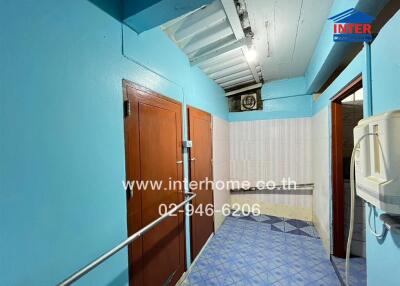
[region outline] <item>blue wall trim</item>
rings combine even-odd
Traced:
[[[363,104],[364,104],[363,108],[364,118],[368,117],[372,115],[372,88],[371,67],[371,45],[368,43],[364,43],[364,50],[365,58],[363,76],[363,97],[364,101]]]

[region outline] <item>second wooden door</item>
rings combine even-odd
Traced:
[[[196,257],[203,247],[214,230],[213,209],[213,191],[210,184],[204,183],[207,181],[212,182],[212,126],[210,114],[192,107],[188,107],[188,119],[189,139],[194,144],[190,150],[190,181],[197,181],[197,187],[192,187],[191,191],[195,192],[197,195],[193,202],[193,214],[191,218],[191,248],[192,260]]]

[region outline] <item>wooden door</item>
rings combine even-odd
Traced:
[[[183,174],[182,163],[182,153],[181,104],[163,97],[151,91],[124,81],[124,106],[126,110],[124,123],[125,129],[126,173],[127,180],[133,180],[144,183],[149,182],[163,183],[161,188],[149,185],[142,185],[141,191],[136,184],[133,193],[127,192],[127,211],[128,231],[129,235],[153,221],[160,216],[159,209],[160,204],[177,204],[183,201],[184,197],[181,189],[170,190],[168,182],[173,180],[181,181]],[[184,221],[183,212],[178,212],[176,216],[170,217],[148,232],[129,248],[130,280],[130,285],[175,285],[185,270],[184,261],[185,253],[184,236]]]
[[[191,217],[191,248],[192,260],[196,257],[203,247],[214,230],[214,222],[213,215],[206,214],[206,209],[213,208],[213,192],[211,185],[201,184],[207,180],[212,181],[212,134],[211,115],[198,109],[188,107],[188,120],[189,138],[193,144],[189,155],[190,165],[190,181],[196,181],[198,184],[197,188],[191,188],[197,195],[193,202],[194,211]]]

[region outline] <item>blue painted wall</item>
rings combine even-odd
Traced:
[[[313,115],[314,115],[331,103],[331,98],[337,94],[340,90],[363,72],[363,67],[365,55],[364,54],[364,50],[362,50],[343,71],[319,97],[319,99],[313,102]]]
[[[214,115],[226,120],[228,119],[227,99],[222,89],[212,81],[200,70],[196,67],[191,67],[185,54],[177,48],[173,42],[158,28],[155,28],[142,34],[138,35],[127,27],[123,26],[123,54],[130,64],[133,60],[142,69],[146,72],[133,81],[141,84],[181,102],[206,110]]]
[[[304,77],[297,77],[295,78],[272,81],[267,83],[263,85],[262,90],[262,99],[273,99],[301,95],[305,95],[307,87],[306,85],[306,81]]]
[[[372,87],[372,111],[374,115],[387,111],[400,108],[400,97],[398,96],[400,72],[400,59],[397,54],[400,49],[400,44],[396,36],[400,30],[400,11],[385,25],[371,46],[371,65],[372,69],[371,73]],[[367,230],[367,272],[368,285],[398,285],[398,261],[400,261],[400,234],[389,233],[385,240],[379,241]],[[330,105],[330,98],[336,94],[343,87],[350,82],[358,75],[362,72],[365,81],[367,72],[366,53],[365,47],[342,73],[333,82],[313,105],[313,113],[316,114],[322,109]],[[381,212],[379,210],[374,214],[374,218],[378,226],[380,225],[378,216]],[[367,110],[369,104],[368,100],[364,100],[364,109]],[[368,219],[369,209],[367,206],[366,211],[366,217]],[[367,98],[366,88],[364,90],[364,98]]]
[[[263,85],[261,91],[261,96],[263,100],[263,110],[247,112],[229,112],[229,121],[239,121],[262,120],[275,119],[308,117],[312,116],[312,95],[306,93],[306,82],[304,77],[299,77],[297,78],[288,79],[269,82]]]
[[[394,109],[400,109],[400,59],[399,54],[400,48],[400,44],[398,36],[400,29],[400,10],[392,19],[387,23],[371,46],[372,86],[372,110],[374,115]],[[367,229],[367,257],[368,285],[399,285],[400,240],[400,234],[389,233],[384,241],[378,241]],[[380,224],[376,214],[375,219],[378,225]],[[394,143],[399,145],[399,142]]]
[[[347,49],[351,47],[352,43],[346,43],[342,42],[338,43],[333,42],[333,21],[327,19],[317,45],[315,49],[306,71],[305,76],[307,84],[307,89],[309,93],[317,91],[326,81],[338,66],[341,61],[342,57],[346,56]],[[328,15],[333,16],[346,10],[351,8],[355,8],[372,16],[376,16],[382,9],[388,0],[373,1],[359,0],[335,0]]]
[[[321,34],[316,47],[308,65],[305,75],[307,86],[309,92],[314,92],[318,90],[326,80],[335,68],[335,63],[333,60],[332,52],[335,46],[344,45],[343,43],[334,43],[332,31],[333,31],[333,22],[327,19],[324,27]],[[330,17],[337,14],[342,12],[350,8],[354,8],[359,0],[335,0],[332,5],[329,16]]]
[[[128,29],[124,29],[124,56],[122,52],[122,31],[120,23],[87,0],[69,1],[20,1],[3,1],[0,13],[0,63],[0,159],[0,285],[53,285],[126,237],[126,219],[125,196],[121,182],[125,178],[122,106],[122,78],[131,80],[163,94],[206,110],[227,120],[227,103],[222,90],[195,68],[190,67],[184,56],[158,28],[138,35]],[[123,285],[127,283],[127,253],[123,251],[83,279],[78,285]]]

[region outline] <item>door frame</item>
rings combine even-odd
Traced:
[[[346,254],[345,251],[344,218],[344,189],[343,166],[343,114],[341,101],[345,98],[359,89],[362,88],[362,75],[360,74],[350,82],[331,98],[331,116],[332,138],[331,144],[332,172],[332,205],[333,215],[332,219],[333,231],[333,255],[337,257],[344,258]]]
[[[180,114],[181,126],[179,126],[179,130],[181,137],[181,142],[183,139],[183,120],[182,116],[183,112],[183,106],[182,102],[177,101],[136,83],[123,79],[122,82],[122,90],[123,88],[122,98],[124,134],[124,138],[125,180],[127,180],[128,172],[129,166],[128,168],[126,157],[126,150],[127,136],[125,128],[125,105],[128,100],[128,88],[132,88],[138,91],[141,97],[151,96],[177,104],[181,107]],[[142,259],[137,259],[142,256],[142,238],[139,238],[136,242],[129,245],[128,248],[128,263],[129,285],[137,285],[135,284],[143,285],[143,264]],[[186,218],[183,214],[183,237],[182,241],[183,245],[183,262],[184,272],[187,271],[186,254],[186,226],[185,222]],[[139,269],[139,275],[133,276],[133,269],[132,260],[138,261],[138,265],[135,269]],[[181,177],[184,181],[184,168],[182,163],[181,172]],[[126,217],[127,223],[127,233],[129,237],[129,231],[128,227],[129,225],[128,217]],[[184,189],[182,189],[182,202],[185,198]],[[183,161],[183,149],[181,146],[181,157]],[[128,203],[128,192],[126,192],[126,203]],[[135,206],[142,207],[141,202]],[[128,204],[126,204],[127,214],[128,216]],[[144,226],[138,227],[137,222],[135,226],[140,228]],[[140,215],[140,225],[142,220]],[[141,192],[139,192],[140,196],[141,201]],[[137,111],[134,107],[133,110]],[[182,146],[182,141],[180,145]]]
[[[213,175],[214,177],[213,170],[213,126],[212,115],[209,113],[205,111],[189,105],[187,105],[186,108],[187,131],[188,139],[191,140],[190,135],[190,110],[196,111],[199,112],[204,113],[210,116],[210,123],[211,153],[211,161],[210,165],[211,171],[211,176],[210,181],[213,181]],[[191,217],[190,220],[190,234],[191,256],[191,261],[192,263],[195,259],[193,244],[194,245],[193,239],[194,233],[192,229],[193,229],[193,222],[192,224],[193,217]],[[188,170],[189,182],[191,181],[192,165],[191,161],[190,160],[192,156],[192,150],[190,149],[188,153]],[[215,220],[214,222],[215,217],[214,192],[213,188],[211,191],[212,197],[213,211],[212,226],[213,232],[211,233],[215,233]],[[201,249],[200,252],[198,253],[201,253]]]

